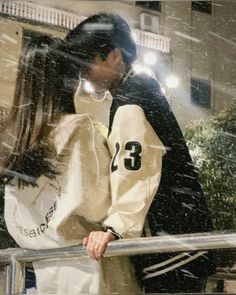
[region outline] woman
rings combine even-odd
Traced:
[[[77,245],[81,243],[90,248],[89,252],[92,259],[86,258],[72,260],[52,261],[40,261],[34,263],[38,292],[47,293],[138,293],[139,289],[135,281],[133,270],[127,258],[107,258],[100,260],[108,242],[115,239],[116,235],[109,226],[104,230],[105,222],[111,202],[109,191],[109,168],[110,156],[104,139],[87,114],[79,115],[75,114],[72,91],[68,89],[68,85],[65,73],[78,80],[78,72],[75,60],[65,53],[62,41],[43,36],[27,46],[20,56],[14,103],[10,113],[8,126],[1,140],[0,162],[1,170],[1,181],[5,183],[5,219],[9,232],[21,248],[36,249],[45,249]],[[92,239],[93,233],[100,234],[94,247]]]

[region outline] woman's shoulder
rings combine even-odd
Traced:
[[[53,145],[56,150],[57,154],[60,154],[64,152],[74,144],[78,139],[81,141],[85,139],[89,134],[94,132],[94,124],[92,120],[88,114],[69,114],[58,117],[53,123],[52,130],[50,133],[48,138],[51,145]]]

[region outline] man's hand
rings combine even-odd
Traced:
[[[110,232],[96,231],[92,231],[94,232],[90,232],[89,236],[83,239],[83,247],[84,245],[87,249],[88,254],[91,259],[97,260],[97,261],[103,257],[103,253],[104,254],[108,243],[111,241],[115,240],[115,236]]]

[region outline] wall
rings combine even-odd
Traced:
[[[212,14],[208,14],[191,10],[191,1],[163,1],[165,4],[162,14],[164,30],[164,35],[171,37],[172,62],[170,71],[176,74],[180,80],[180,87],[174,90],[170,94],[170,102],[181,127],[185,126],[192,120],[203,118],[207,118],[212,112],[217,112],[230,103],[236,96],[235,90],[236,86],[235,72],[236,50],[236,2],[232,0],[227,1],[217,0],[212,3]],[[191,81],[191,77],[211,80],[212,89],[211,98],[211,109],[197,106],[191,103],[191,90],[190,85]]]
[[[13,100],[18,61],[21,50],[23,33],[23,29],[26,29],[34,31],[38,31],[46,33],[55,36],[62,37],[66,34],[63,32],[54,30],[45,26],[42,26],[39,24],[34,25],[32,24],[15,21],[11,19],[0,17],[0,74],[0,86],[1,92],[0,103],[0,107],[9,108]]]
[[[216,111],[218,111],[231,102],[233,98],[236,99],[236,31],[236,2],[233,0],[229,0],[227,1],[217,1],[213,11],[214,15],[213,31],[209,33],[213,36],[212,37],[214,44],[214,55],[213,59],[214,69],[214,84],[215,88],[214,97],[214,107]]]
[[[165,4],[163,13],[164,21],[164,35],[171,37],[171,63],[170,67],[169,74],[173,74],[178,77],[180,82],[179,87],[172,90],[167,90],[167,94],[168,92],[170,97],[169,99],[171,106],[177,118],[180,125],[182,126],[192,118],[191,110],[192,106],[189,99],[190,95],[190,89],[189,85],[190,77],[190,56],[191,42],[187,39],[182,36],[186,36],[190,35],[190,29],[189,25],[191,20],[190,9],[190,1],[166,1]]]

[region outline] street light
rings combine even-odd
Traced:
[[[144,54],[143,59],[145,64],[151,66],[155,65],[157,61],[157,57],[156,54],[155,54],[152,52],[148,52]]]
[[[172,75],[170,75],[170,76],[166,78],[165,82],[168,88],[177,88],[179,85],[179,80],[176,76]]]

